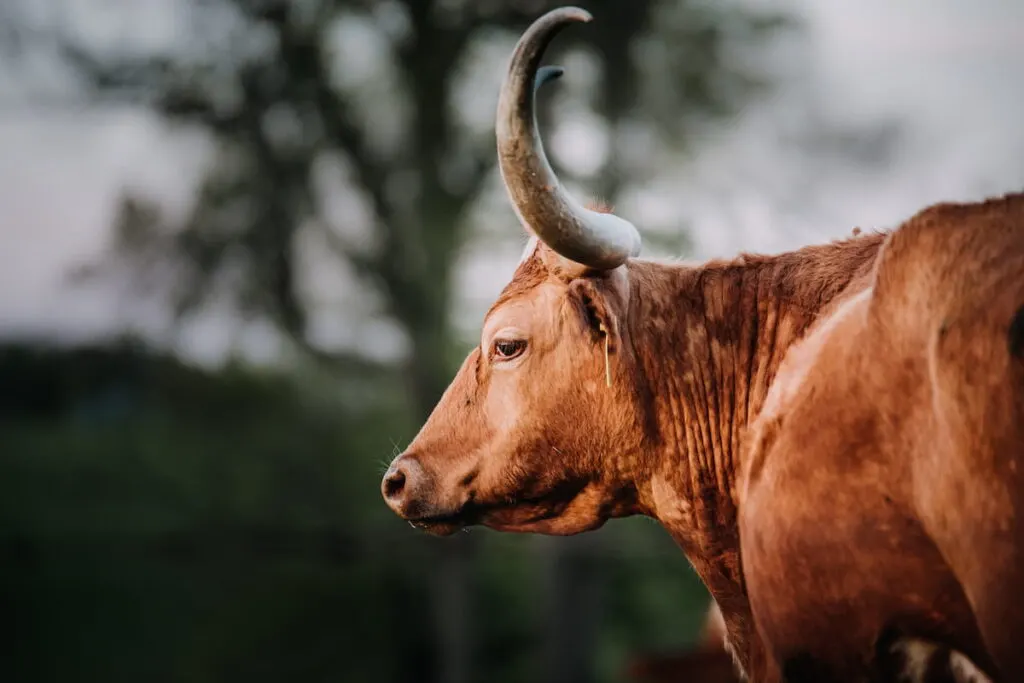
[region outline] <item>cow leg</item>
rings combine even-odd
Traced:
[[[1016,338],[1024,314],[1007,312],[1004,302],[994,302],[993,309],[1002,309],[1005,315],[993,315],[992,309],[975,311],[945,322],[936,333],[929,355],[935,424],[933,447],[919,453],[915,467],[916,497],[924,525],[964,589],[989,652],[1006,681],[1024,681],[1024,561],[1024,490],[1020,471],[1024,466],[1024,364]]]
[[[1024,650],[1021,645],[1021,635],[1024,631],[1024,591],[1016,588],[1022,579],[1019,572],[1015,572],[1008,580],[990,576],[979,578],[969,584],[965,584],[965,590],[973,603],[979,626],[989,652],[1006,681],[1024,681]],[[1007,589],[1011,583],[1015,585],[1013,589]]]
[[[1024,648],[1020,644],[1024,630],[1024,546],[1015,517],[1019,506],[1008,502],[1005,483],[981,476],[980,471],[949,465],[932,479],[935,489],[933,494],[921,496],[922,521],[961,586],[970,604],[987,651],[1005,681],[1024,681]],[[942,495],[954,491],[954,496]]]
[[[872,679],[884,683],[993,683],[990,678],[962,653],[930,640],[904,635],[885,635],[879,639]]]
[[[852,678],[824,662],[809,656],[798,656],[787,661],[783,668],[786,683],[818,683],[855,680],[865,683],[993,683],[992,679],[983,672],[964,654],[934,641],[906,635],[884,635],[879,640],[874,659],[867,674],[855,674]]]

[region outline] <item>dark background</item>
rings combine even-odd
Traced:
[[[557,4],[543,1],[374,0],[164,0],[178,32],[148,44],[135,6],[106,0],[11,2],[0,5],[0,45],[9,105],[42,116],[68,116],[132,106],[149,112],[169,138],[193,135],[209,152],[190,201],[173,209],[130,186],[123,191],[104,250],[67,268],[66,288],[99,288],[120,306],[163,314],[161,330],[132,325],[86,340],[0,327],[0,598],[0,676],[6,681],[383,682],[463,683],[620,681],[627,661],[641,652],[682,650],[696,637],[708,599],[682,554],[652,520],[630,518],[573,539],[515,536],[477,530],[445,539],[428,538],[394,517],[379,498],[379,475],[422,423],[474,341],[493,288],[478,277],[507,278],[524,237],[498,183],[491,126],[498,87],[514,40],[530,21]],[[778,51],[804,41],[802,21],[784,7],[671,0],[581,2],[597,20],[562,33],[547,58],[570,68],[542,99],[544,127],[554,135],[552,159],[574,191],[643,213],[645,194],[670,162],[686,162],[709,139],[775,91]],[[906,126],[886,119],[855,125],[808,115],[788,131],[787,145],[855,168],[885,170]],[[233,351],[213,362],[197,360],[177,334],[213,315],[265,341],[260,358]],[[647,254],[688,255],[692,234],[683,216],[640,221]],[[800,187],[813,187],[814,173],[804,168]],[[19,220],[0,205],[0,222]]]

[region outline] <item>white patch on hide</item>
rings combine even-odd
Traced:
[[[934,643],[916,639],[902,639],[893,644],[891,649],[902,653],[904,657],[904,667],[900,674],[900,680],[909,683],[923,683],[931,659],[937,647]]]
[[[991,679],[976,667],[971,660],[958,651],[940,650],[936,643],[916,638],[902,638],[892,645],[891,651],[903,653],[904,659],[904,668],[898,675],[898,683],[929,683],[928,674],[934,657],[943,656],[947,658],[946,667],[957,683],[991,683]]]
[[[651,489],[656,515],[666,529],[671,533],[673,528],[680,529],[687,529],[692,528],[692,517],[693,509],[691,504],[679,496],[675,488],[663,472],[651,478]]]
[[[960,683],[991,683],[989,677],[979,670],[968,658],[958,651],[953,651],[950,655],[949,667],[956,680]]]

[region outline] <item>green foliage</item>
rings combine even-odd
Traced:
[[[59,350],[15,347],[0,350],[0,434],[0,607],[18,635],[0,645],[3,670],[19,681],[191,681],[200,682],[433,681],[438,656],[431,610],[434,572],[452,539],[430,539],[396,519],[380,501],[376,486],[393,440],[407,440],[411,427],[401,406],[364,407],[357,416],[326,397],[311,396],[290,378],[233,367],[211,374],[137,348]],[[706,598],[682,558],[659,528],[643,519],[608,526],[613,555],[585,559],[585,565],[607,577],[597,666],[602,680],[617,680],[626,656],[640,649],[685,643],[695,630]],[[541,642],[537,596],[542,582],[531,538],[476,531],[469,575],[475,596],[476,679],[501,683],[535,679]],[[115,387],[127,398],[111,400]],[[33,399],[21,393],[35,384]]]
[[[494,171],[494,144],[458,105],[483,44],[514,36],[556,2],[424,0],[182,0],[189,25],[175,44],[154,50],[90,43],[91,33],[61,19],[37,42],[94,100],[145,103],[166,122],[204,133],[214,153],[190,212],[171,219],[146,197],[124,197],[109,257],[77,274],[128,277],[138,296],[156,295],[184,319],[214,300],[229,303],[247,319],[270,323],[318,368],[291,376],[261,375],[239,366],[208,374],[136,348],[63,352],[28,347],[0,353],[0,540],[5,551],[3,607],[24,627],[8,658],[27,680],[352,681],[434,681],[438,670],[465,670],[473,681],[548,680],[538,600],[542,578],[526,542],[485,532],[443,541],[425,538],[393,518],[377,494],[382,465],[430,411],[462,358],[452,323],[454,272],[473,231],[469,219]],[[575,98],[602,119],[609,154],[587,188],[610,202],[649,179],[665,160],[627,151],[632,139],[649,139],[648,149],[683,149],[699,122],[735,113],[763,84],[757,64],[736,57],[786,23],[746,9],[686,0],[595,1],[586,4],[598,20],[551,50],[552,62],[568,56],[568,45],[600,75]],[[680,555],[656,526],[634,519],[600,531],[597,555],[577,557],[554,571],[564,586],[584,574],[601,606],[597,614],[597,675],[613,681],[628,651],[683,642],[693,634],[705,596]],[[385,317],[409,343],[404,368],[372,364],[364,346],[328,347],[311,322],[324,313],[341,315],[349,325]],[[351,306],[318,300],[305,287],[313,266],[347,273]],[[472,621],[439,618],[445,596],[457,592],[471,605]],[[545,598],[570,618],[568,629],[588,627],[579,607],[555,592]],[[678,236],[644,236],[673,253],[686,245]],[[496,92],[469,82],[478,99]]]

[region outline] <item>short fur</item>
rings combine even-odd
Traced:
[[[1024,495],[1018,470],[1024,447],[1024,365],[1015,353],[1019,312],[1024,301],[1024,195],[1014,195],[977,204],[941,204],[919,213],[891,235],[880,251],[868,289],[851,298],[790,351],[751,434],[741,483],[743,567],[757,627],[774,658],[784,664],[801,657],[839,681],[839,673],[861,667],[878,636],[878,625],[900,628],[962,652],[995,680],[1024,681],[1024,535],[1019,521]],[[845,622],[841,632],[828,627],[838,617]]]
[[[594,272],[564,261],[541,243],[529,253],[487,316],[481,340],[416,438],[385,477],[385,497],[397,514],[434,533],[449,533],[470,523],[509,531],[568,534],[594,529],[613,517],[642,513],[657,519],[676,539],[720,606],[736,663],[754,681],[899,681],[877,654],[886,633],[952,650],[996,681],[1024,680],[1024,660],[1015,639],[1024,631],[1024,557],[1016,511],[1022,497],[1016,465],[1024,426],[1024,368],[1019,359],[1021,325],[1014,323],[1024,302],[1024,194],[982,203],[939,205],[923,212],[892,233],[870,233],[774,256],[746,255],[697,267],[635,260],[611,271]],[[604,385],[606,343],[610,347],[611,387]],[[519,353],[506,359],[499,352],[510,347]]]

